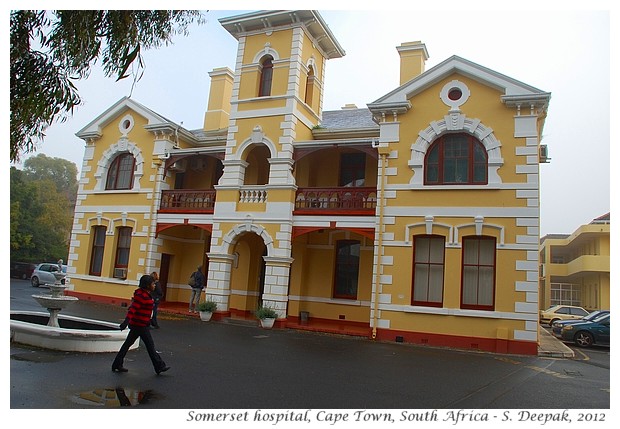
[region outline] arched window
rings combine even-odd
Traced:
[[[314,82],[315,78],[314,74],[314,70],[312,66],[309,66],[308,75],[307,75],[305,95],[304,100],[307,105],[312,106],[314,89]]]
[[[451,184],[468,185],[483,185],[488,183],[487,170],[488,156],[484,146],[474,136],[464,133],[446,134],[438,138],[428,149],[425,159],[425,170],[424,181],[426,185],[444,185]]]
[[[123,190],[132,188],[134,168],[135,166],[135,160],[132,154],[128,153],[124,153],[117,156],[112,162],[109,167],[106,184],[106,190]]]
[[[248,164],[245,171],[244,180],[244,185],[263,185],[268,184],[269,180],[270,166],[269,162],[270,154],[269,148],[262,144],[258,144],[251,147],[245,159]]]
[[[271,91],[273,72],[273,57],[267,54],[262,61],[261,66],[261,71],[259,87],[259,97],[271,95]]]

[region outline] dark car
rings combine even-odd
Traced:
[[[583,319],[569,320],[560,320],[553,323],[552,328],[552,334],[557,338],[561,338],[561,331],[564,326],[571,324],[578,323],[582,321],[589,321],[597,319],[597,318],[610,313],[610,310],[596,310],[583,317]]]
[[[564,326],[561,332],[561,340],[572,342],[581,347],[589,347],[595,344],[598,345],[610,345],[610,314],[600,316],[600,317],[594,320],[588,321],[582,321]]]
[[[36,265],[31,263],[17,262],[12,262],[10,268],[10,277],[15,278],[26,279],[30,278],[36,266]]]

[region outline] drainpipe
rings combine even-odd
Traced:
[[[152,258],[153,258],[154,241],[157,233],[157,216],[156,214],[160,204],[162,183],[164,179],[165,169],[165,164],[161,159],[154,161],[157,171],[155,178],[155,185],[152,199],[149,211],[149,216],[151,224],[150,231],[148,238],[148,243],[146,265],[147,271],[143,274],[150,274],[155,268]]]
[[[372,339],[376,339],[377,333],[378,313],[379,291],[380,280],[382,265],[383,236],[384,216],[385,192],[385,182],[387,162],[387,157],[390,149],[386,145],[378,147],[379,154],[381,158],[380,187],[379,208],[378,234],[377,251],[377,261],[375,269],[375,285],[373,318]]]

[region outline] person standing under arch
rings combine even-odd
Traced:
[[[206,280],[204,275],[202,272],[202,267],[200,264],[195,272],[191,275],[190,279],[189,284],[192,289],[189,304],[189,313],[197,312],[196,308],[200,300],[201,293],[205,285]]]

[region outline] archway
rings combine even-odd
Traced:
[[[232,246],[232,251],[233,259],[230,278],[230,294],[229,309],[232,314],[241,314],[255,311],[262,302],[262,295],[264,294],[265,276],[265,260],[264,258],[267,254],[267,248],[262,238],[254,232],[243,232],[237,238]]]

